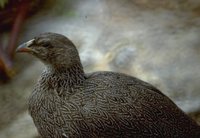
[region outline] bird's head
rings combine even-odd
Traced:
[[[73,43],[66,37],[60,34],[52,33],[43,33],[31,40],[19,46],[16,50],[18,52],[25,52],[33,55],[41,60],[44,64],[49,65],[55,68],[63,67],[68,68],[76,64],[81,64],[80,61],[79,55],[77,50]]]

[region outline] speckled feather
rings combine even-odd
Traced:
[[[39,36],[37,39],[46,38],[50,41],[49,45],[56,47],[56,42],[62,41],[66,49],[70,48],[71,53],[67,50],[61,53],[53,54],[54,55],[62,54],[62,62],[66,60],[66,64],[59,65],[58,61],[49,60],[54,57],[48,57],[50,49],[49,47],[47,54],[43,56],[42,61],[46,64],[47,68],[43,72],[34,90],[29,99],[29,111],[38,130],[38,131],[43,138],[135,138],[171,138],[169,137],[186,138],[190,137],[195,138],[200,137],[200,127],[182,111],[166,96],[153,86],[134,77],[119,73],[109,72],[97,72],[88,74],[84,73],[77,51],[70,40],[61,35],[53,33],[46,33]],[[40,60],[41,56],[36,55]],[[48,62],[44,59],[49,58]],[[57,47],[58,51],[62,50]],[[53,52],[57,52],[55,48]]]

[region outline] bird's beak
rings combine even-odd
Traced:
[[[29,46],[33,44],[34,39],[33,39],[29,41],[20,45],[16,50],[16,52],[33,52],[34,50],[29,47]]]

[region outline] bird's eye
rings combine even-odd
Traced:
[[[50,47],[52,45],[48,42],[43,43],[39,44],[44,47]]]

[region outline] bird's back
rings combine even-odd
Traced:
[[[167,97],[157,89],[151,85],[136,78],[123,74],[111,72],[96,72],[88,75],[84,88],[82,97],[85,97],[85,105],[82,106],[82,109],[84,117],[87,117],[85,123],[88,123],[89,128],[91,127],[99,135],[105,137],[109,136],[110,137],[200,137],[200,127],[183,112]]]

